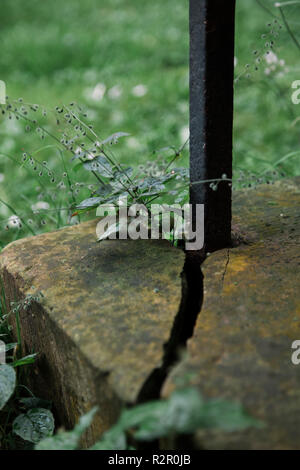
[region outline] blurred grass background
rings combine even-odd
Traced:
[[[2,0],[0,78],[6,82],[8,95],[13,98],[21,97],[27,102],[38,103],[50,108],[60,104],[75,101],[83,104],[94,127],[104,138],[116,131],[130,132],[131,137],[122,141],[115,152],[121,160],[131,165],[145,162],[153,150],[169,145],[181,146],[188,134],[188,0],[153,0],[149,1],[127,0],[26,0]],[[235,116],[234,133],[234,166],[238,176],[238,169],[259,173],[271,168],[281,157],[299,150],[299,122],[300,108],[291,103],[291,83],[300,78],[299,51],[284,28],[279,27],[282,20],[272,0],[237,0]],[[13,212],[0,202],[0,223],[4,229],[12,212],[26,214],[39,201],[48,200],[50,207],[52,194],[58,192],[54,187],[46,194],[30,169],[20,166],[23,151],[33,151],[42,146],[37,134],[25,134],[23,124],[3,117],[0,123],[0,197],[13,207]],[[281,168],[287,176],[299,174],[299,157],[295,154],[287,158]],[[284,9],[291,26],[297,36],[300,6],[296,4]],[[27,233],[22,230],[0,231],[1,245]],[[46,159],[56,171],[60,171],[57,156],[48,150],[38,155],[41,160]],[[46,225],[39,225],[36,231],[53,229],[61,223],[49,216]],[[90,177],[88,173],[80,173],[73,177],[83,182]],[[275,57],[267,59],[265,55],[271,42]],[[63,196],[54,204],[64,205]],[[188,151],[186,151],[183,164],[188,163]],[[16,159],[15,163],[2,153]]]

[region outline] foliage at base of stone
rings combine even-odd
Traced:
[[[42,440],[35,448],[37,450],[73,450],[77,449],[82,435],[91,424],[97,408],[95,407],[89,412],[80,418],[79,422],[72,431],[62,431],[58,432],[55,436]]]
[[[1,364],[3,365],[0,365],[0,410],[3,408],[13,393],[15,388],[16,380],[16,376],[15,372],[13,368],[5,364]]]
[[[54,428],[54,418],[50,410],[52,403],[46,400],[43,400],[35,396],[24,383],[23,366],[27,366],[35,362],[37,354],[23,355],[21,343],[21,329],[19,323],[19,312],[23,303],[14,303],[10,311],[8,307],[9,303],[5,295],[4,289],[2,289],[0,300],[0,337],[2,342],[4,353],[3,359],[7,362],[0,365],[0,450],[30,449],[40,440],[53,434]],[[17,342],[13,342],[12,331],[7,319],[14,313],[18,325],[17,332]],[[0,287],[4,285],[0,277]]]
[[[41,408],[30,409],[26,414],[21,414],[14,420],[13,425],[13,432],[18,435],[23,439],[30,442],[37,443],[41,440],[47,437],[52,435],[54,430],[54,419],[52,414],[50,410]]]
[[[176,435],[193,433],[198,429],[222,429],[228,431],[240,430],[250,427],[259,427],[263,424],[248,415],[240,404],[229,402],[219,399],[204,400],[200,393],[193,387],[177,390],[166,400],[153,401],[124,410],[115,426],[105,432],[101,440],[88,450],[131,450],[128,437],[130,433],[130,440],[139,441],[152,441],[156,439]],[[59,433],[55,436],[42,441],[34,448],[38,450],[68,450],[77,449],[82,434],[87,428],[91,422],[94,414],[93,410],[83,417],[73,431]]]
[[[40,408],[36,407],[41,403],[48,405],[49,402],[33,397],[31,398],[23,398],[18,400],[22,406],[29,410],[25,413],[19,414],[14,420],[12,424],[12,429],[14,434],[19,436],[24,440],[35,444],[46,437],[51,436],[54,430],[54,418],[51,411],[46,408]],[[0,367],[0,410],[5,411],[5,407],[14,411],[15,405],[10,406],[9,401],[15,392],[16,382],[16,373],[14,369],[11,365],[2,364]],[[1,439],[6,437],[8,436],[1,436]]]

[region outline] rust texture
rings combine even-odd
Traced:
[[[233,81],[234,59],[235,0],[190,0],[190,167],[191,183],[209,179],[217,179],[226,174],[228,178],[232,178],[232,133],[233,111]],[[192,184],[190,192],[191,204],[205,204],[205,250],[210,252],[231,245],[231,189],[227,183],[221,182],[216,192],[209,188],[209,184]]]

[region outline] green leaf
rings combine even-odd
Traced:
[[[11,396],[13,394],[16,383],[16,374],[14,370],[11,366],[5,364],[1,364],[0,367],[0,410],[3,408]]]
[[[98,156],[93,159],[93,160],[86,162],[83,163],[83,167],[87,170],[89,171],[93,171],[98,173],[102,176],[108,178],[112,178],[113,176],[113,170],[111,165],[108,161],[106,157],[102,156]]]
[[[71,161],[73,161],[80,158],[84,158],[88,155],[87,154],[85,151],[81,150],[81,151],[76,152],[71,159]]]
[[[100,197],[91,197],[93,198],[89,198],[83,201],[77,206],[75,207],[79,210],[90,208],[90,209],[98,207],[102,200],[102,198]]]
[[[35,446],[35,450],[73,450],[77,449],[80,439],[85,430],[89,427],[97,410],[96,406],[89,412],[80,418],[79,422],[72,431],[64,431],[58,432],[55,436],[44,439]]]
[[[54,430],[54,419],[52,414],[50,410],[42,408],[35,408],[30,410],[25,414],[21,414],[14,420],[13,425],[13,432],[25,440],[33,443],[37,443],[43,439],[52,435]]]
[[[73,168],[72,166],[72,171],[75,173],[77,173],[81,168],[82,170],[84,162],[81,161],[79,162],[75,165],[74,166]]]
[[[7,352],[13,349],[17,346],[18,346],[18,343],[9,343],[5,344],[5,351]]]
[[[36,358],[38,354],[36,353],[29,355],[24,357],[20,359],[15,360],[11,365],[14,367],[16,367],[30,364],[34,363]]]
[[[157,191],[164,190],[165,187],[164,187],[162,183],[163,183],[165,179],[163,178],[146,177],[145,179],[144,177],[138,185],[138,188],[141,190],[150,191],[153,189],[155,189]]]
[[[230,431],[246,428],[250,426],[259,426],[260,423],[248,415],[240,404],[219,400],[210,400],[204,401],[201,395],[196,388],[187,388],[175,391],[167,401],[153,402],[146,405],[141,405],[134,416],[123,418],[137,429],[135,436],[137,440],[152,440],[156,438],[162,437],[174,432],[180,434],[191,433],[201,428],[209,428],[222,429]]]
[[[119,179],[125,178],[127,179],[131,177],[133,172],[133,171],[132,167],[129,167],[123,170],[118,170],[114,172],[114,178],[118,180]]]
[[[175,147],[169,146],[165,146],[167,147],[164,147],[154,151],[153,153],[159,154],[157,153],[159,153],[171,151],[171,155],[168,155],[173,157],[176,152],[176,151]]]
[[[241,430],[252,426],[259,428],[263,426],[262,423],[247,414],[240,403],[230,402],[219,399],[207,401],[205,405],[201,411],[201,415],[199,415],[200,428],[212,429],[210,428],[221,429],[228,431]]]
[[[156,186],[155,190],[151,191],[142,192],[141,196],[146,197],[151,196],[158,195],[165,189],[163,185],[162,187],[157,188]]]
[[[127,448],[126,436],[124,431],[121,426],[115,426],[108,431],[102,436],[104,437],[88,450],[126,450]]]
[[[124,137],[130,136],[131,135],[125,132],[116,132],[101,142],[100,141],[100,145],[113,144],[119,143],[118,142],[119,138]]]
[[[97,195],[103,197],[107,196],[113,192],[113,188],[111,184],[106,184],[103,186],[99,186],[99,187],[96,192]]]
[[[204,401],[201,395],[196,388],[190,387],[174,391],[168,400],[159,400],[136,406],[123,412],[117,424],[107,432],[104,435],[101,441],[94,446],[94,449],[111,450],[124,448],[125,431],[130,429],[133,430],[135,439],[143,441],[148,441],[167,436],[171,433],[183,434],[192,433],[201,428],[211,428],[222,429],[229,431],[245,428],[251,426],[260,427],[261,423],[247,415],[240,404],[232,403],[221,400],[210,400]]]

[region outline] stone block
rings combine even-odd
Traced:
[[[123,405],[135,403],[152,372],[162,367],[165,352],[164,348],[169,339],[173,324],[180,307],[182,286],[181,275],[184,263],[184,253],[165,241],[145,240],[112,240],[96,243],[96,220],[54,232],[16,241],[5,248],[0,255],[0,267],[5,287],[7,304],[24,299],[27,294],[41,292],[44,297],[19,314],[24,353],[38,352],[37,362],[29,369],[31,385],[37,395],[53,400],[57,422],[68,428],[72,428],[79,416],[95,405],[99,405],[99,412],[86,440],[87,445],[114,423]]]
[[[219,431],[199,431],[195,437],[196,447],[208,449],[300,449],[300,367],[291,362],[292,351],[291,347],[293,340],[300,340],[300,245],[300,177],[292,181],[281,181],[272,186],[265,185],[253,190],[238,191],[234,195],[234,214],[233,227],[239,243],[235,248],[218,251],[208,257],[202,267],[204,278],[204,303],[195,328],[193,337],[188,341],[188,357],[177,366],[169,377],[163,389],[163,396],[168,396],[180,379],[199,388],[203,395],[208,398],[217,397],[240,402],[251,415],[264,422],[265,427],[260,429],[251,428],[243,431],[227,433]]]

